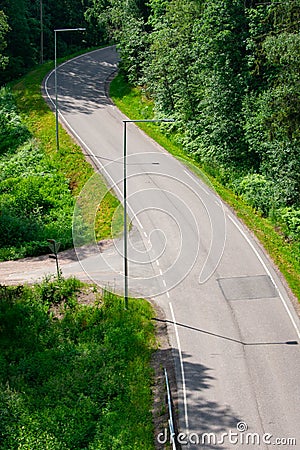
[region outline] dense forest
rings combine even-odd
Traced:
[[[300,0],[285,1],[199,0],[151,0],[147,1],[97,1],[87,10],[86,18],[98,19],[100,27],[104,25],[118,43],[122,58],[122,67],[131,83],[141,86],[149,97],[154,98],[157,114],[176,118],[176,131],[180,142],[188,153],[193,154],[210,173],[218,178],[263,215],[270,217],[278,223],[290,238],[298,238],[300,230],[300,20]]]
[[[5,71],[0,71],[0,84],[17,77],[36,64],[54,58],[54,29],[86,27],[87,33],[62,33],[57,43],[58,55],[62,56],[85,46],[97,45],[103,43],[103,33],[99,30],[97,24],[90,26],[83,17],[89,1],[73,0],[0,0],[0,54],[4,53],[5,60],[1,59],[0,64],[6,64]]]
[[[59,54],[63,55],[84,46],[89,47],[111,42],[117,43],[122,59],[121,68],[130,83],[140,87],[146,95],[154,100],[157,114],[176,118],[175,132],[179,143],[202,164],[207,171],[243,198],[260,213],[276,222],[290,239],[297,239],[300,229],[300,0],[278,1],[250,0],[52,0],[0,0],[0,83],[3,84],[44,60],[53,58],[53,29],[63,27],[86,27],[86,33],[62,33],[59,40]]]

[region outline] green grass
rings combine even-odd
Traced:
[[[86,183],[94,174],[94,170],[90,163],[86,160],[80,147],[76,144],[71,136],[59,124],[60,149],[58,153],[56,149],[55,117],[43,98],[41,92],[41,85],[42,81],[47,74],[53,67],[53,62],[50,62],[36,68],[20,80],[14,83],[12,87],[17,102],[17,106],[23,121],[38,144],[50,159],[57,171],[65,177],[68,182],[69,187],[74,197],[78,196]],[[111,223],[117,209],[120,218],[120,203],[113,194],[107,188],[105,181],[99,177],[98,185],[101,185],[101,190],[100,197],[103,196],[95,221],[95,233],[98,240],[112,237],[112,230]],[[114,235],[121,230],[121,219],[114,220]]]
[[[162,127],[152,123],[138,124],[149,136],[157,142],[169,152],[184,163],[215,190],[223,199],[228,205],[234,209],[237,215],[256,236],[260,241],[286,279],[295,296],[300,300],[300,242],[286,239],[277,227],[268,219],[264,218],[258,214],[240,198],[214,178],[206,173],[196,160],[184,152],[182,148],[176,143],[174,135],[168,131],[170,126],[169,124]],[[150,119],[154,117],[154,110],[153,103],[148,99],[144,97],[141,89],[129,87],[123,76],[120,73],[112,82],[110,88],[110,94],[117,107],[131,119]]]
[[[75,279],[52,279],[33,286],[0,287],[0,415],[1,419],[0,438],[0,450],[115,450],[150,450],[154,449],[154,433],[152,421],[152,398],[151,387],[153,375],[150,365],[150,358],[156,346],[153,321],[153,312],[149,303],[144,300],[130,299],[128,312],[124,310],[123,299],[105,291],[101,294],[91,287],[85,287]],[[91,294],[95,298],[90,301]]]

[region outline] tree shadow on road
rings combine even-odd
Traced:
[[[117,69],[114,63],[103,61],[98,61],[91,55],[85,56],[84,72],[82,61],[78,60],[69,61],[66,71],[64,65],[57,68],[57,79],[58,107],[61,112],[66,113],[72,113],[91,114],[95,111],[108,105],[113,105],[108,95],[108,85],[111,78]],[[48,91],[50,96],[54,99],[54,74],[52,74],[48,82]]]
[[[219,445],[222,433],[227,433],[230,429],[236,430],[237,423],[242,419],[227,405],[222,405],[215,401],[211,401],[207,400],[207,391],[213,388],[213,385],[216,381],[213,369],[208,367],[203,364],[195,364],[190,359],[191,355],[187,353],[182,353],[184,368],[185,383],[188,388],[187,395],[186,394],[189,431],[193,431],[193,439],[189,448],[204,448],[222,450],[224,446]],[[160,343],[160,347],[155,354],[155,375],[156,385],[160,383],[160,389],[166,393],[166,386],[164,374],[166,368],[168,377],[172,399],[173,411],[175,419],[175,431],[185,433],[185,416],[182,383],[181,362],[178,350],[170,346],[167,335],[167,325],[168,321],[163,318],[164,313],[157,307],[157,316],[154,320],[156,324],[156,333]],[[158,418],[154,413],[155,429],[155,444],[157,449],[161,449],[166,448],[164,444],[158,442],[159,438],[159,433],[165,433],[160,435],[161,441],[166,435],[166,430],[168,430],[168,423],[169,415],[166,397],[158,396],[154,389],[154,396],[155,402],[165,402],[165,405],[155,405],[155,411],[165,411]],[[200,446],[203,433],[213,433],[216,439],[207,435],[201,447]],[[199,439],[199,445],[193,447],[193,440],[195,443],[195,438]],[[167,432],[168,442],[170,438],[169,432]],[[188,448],[184,444],[182,448]],[[177,448],[181,448],[180,444]]]

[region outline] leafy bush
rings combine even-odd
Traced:
[[[71,230],[73,207],[73,200],[66,181],[63,177],[55,173],[49,174],[23,177],[25,176],[12,177],[0,182],[0,248],[5,248],[13,246],[23,249],[20,256],[28,256],[43,253],[48,250],[47,238],[59,239],[63,249],[72,245],[72,234]],[[1,251],[0,249],[0,258],[4,256]]]
[[[29,242],[41,236],[42,234],[42,228],[38,221],[33,218],[27,218],[21,215],[17,215],[13,210],[6,207],[3,203],[3,199],[1,199],[0,231],[0,246],[4,248],[8,246],[20,246],[24,243]]]
[[[0,182],[10,178],[23,177],[35,175],[43,176],[47,174],[51,173],[55,170],[53,166],[46,157],[44,152],[40,149],[35,141],[31,139],[19,147],[14,153],[10,153],[7,155],[2,155],[0,162]]]
[[[256,210],[263,214],[264,216],[268,216],[270,211],[274,206],[276,204],[276,200],[274,196],[274,185],[262,175],[254,173],[255,174],[250,174],[240,179],[234,181],[233,186],[234,192],[241,196],[244,200]]]
[[[277,211],[277,218],[278,222],[281,226],[284,233],[287,237],[300,241],[300,209],[295,209],[291,207],[285,207],[287,208],[282,208]]]
[[[151,371],[149,366],[154,340],[151,306],[143,300],[130,300],[130,312],[124,310],[123,300],[112,294],[105,295],[92,305],[79,304],[75,295],[82,286],[76,279],[49,279],[38,285],[13,287],[0,286],[0,434],[1,450],[36,450],[45,449],[54,450],[121,449],[153,450],[153,435],[151,415]]]
[[[6,88],[1,87],[0,92],[0,133],[1,137],[0,144],[0,154],[7,151],[11,151],[16,148],[22,143],[29,137],[29,133],[26,127],[22,123],[16,111],[16,109],[11,92]]]
[[[42,304],[49,305],[56,304],[62,302],[67,302],[68,306],[73,305],[76,299],[75,294],[79,291],[82,286],[81,282],[75,278],[66,278],[68,279],[50,277],[45,279],[42,283],[35,285],[35,291],[38,302],[39,300]]]
[[[68,180],[58,172],[49,159],[33,139],[25,141],[29,135],[17,114],[11,93],[2,88],[0,98],[0,107],[5,113],[1,114],[0,125],[5,139],[0,143],[8,151],[0,156],[0,260],[10,259],[41,254],[49,251],[47,242],[47,238],[52,238],[61,242],[61,249],[72,246],[72,217],[74,200],[70,192]]]

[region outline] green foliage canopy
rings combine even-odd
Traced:
[[[146,94],[154,100],[157,115],[176,118],[177,137],[186,151],[192,153],[208,171],[245,198],[264,215],[278,216],[285,207],[297,210],[300,206],[300,34],[300,0],[291,0],[287,2],[246,0],[75,0],[49,0],[44,6],[45,55],[53,57],[53,28],[86,26],[88,43],[116,41],[121,57],[121,69],[130,82],[141,87]],[[1,21],[8,45],[6,51],[10,61],[6,76],[17,74],[39,59],[39,11],[40,1],[4,0],[3,6],[10,32],[2,15]],[[65,34],[58,43],[61,54],[68,48],[78,45],[83,36]],[[4,112],[0,125],[4,131],[16,120],[12,113]],[[22,142],[23,131],[13,126],[14,132]]]
[[[6,48],[7,44],[6,39],[6,35],[9,30],[9,26],[7,22],[7,18],[3,11],[1,9],[0,12],[0,68],[4,69],[8,62],[8,57],[4,56],[2,51]]]
[[[126,1],[111,2],[107,0],[109,4],[110,30],[118,41],[123,62],[122,68],[130,82],[140,86],[154,100],[157,115],[176,117],[177,135],[185,150],[193,154],[213,174],[243,197],[263,215],[276,217],[283,208],[299,208],[300,204],[300,50],[300,0],[292,0],[288,2],[230,0],[150,0],[145,8],[144,2]],[[93,9],[96,15],[101,2],[95,1]]]

